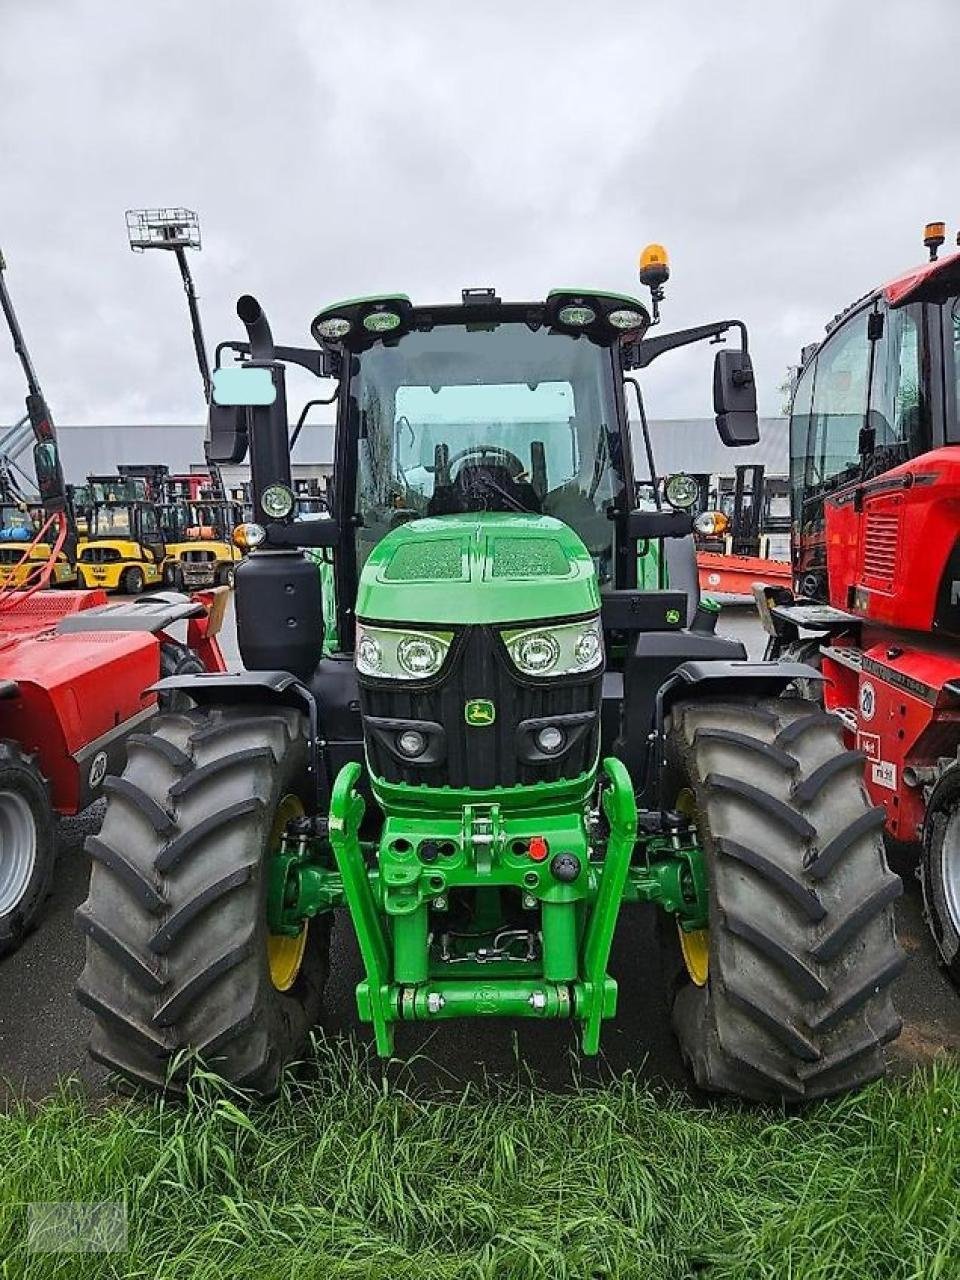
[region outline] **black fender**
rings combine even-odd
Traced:
[[[822,681],[822,674],[804,662],[788,662],[716,659],[704,661],[688,661],[680,664],[660,687],[656,696],[655,727],[656,750],[648,754],[648,774],[645,780],[644,792],[655,791],[662,809],[664,802],[661,785],[664,776],[665,750],[665,723],[670,707],[678,700],[713,699],[724,696],[750,694],[760,697],[778,697],[792,683],[801,680]]]
[[[150,686],[150,692],[178,691],[186,693],[199,707],[257,705],[270,702],[305,712],[308,724],[308,766],[315,782],[318,811],[324,812],[328,805],[330,793],[330,771],[326,740],[320,731],[320,716],[318,702],[312,691],[291,672],[279,670],[250,671],[243,670],[228,672],[207,672],[168,677]]]

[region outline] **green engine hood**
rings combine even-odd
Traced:
[[[439,625],[502,623],[574,616],[599,611],[600,599],[594,564],[586,547],[571,528],[553,517],[510,513],[477,513],[416,520],[395,528],[372,551],[360,575],[356,613],[361,620]]]

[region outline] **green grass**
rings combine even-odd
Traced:
[[[847,1280],[956,1280],[960,1273],[960,1066],[946,1065],[796,1115],[724,1105],[700,1106],[628,1078],[566,1094],[549,1094],[524,1083],[425,1098],[390,1082],[345,1043],[317,1049],[317,1070],[308,1083],[290,1083],[283,1097],[268,1107],[250,1108],[215,1082],[202,1083],[186,1106],[123,1102],[97,1108],[68,1086],[40,1106],[19,1106],[0,1119],[0,1275],[279,1280],[330,1276],[387,1280],[518,1280],[615,1277],[714,1280]],[[129,1216],[129,1252],[79,1255],[29,1252],[25,1243],[27,1204],[34,1201],[123,1199]]]

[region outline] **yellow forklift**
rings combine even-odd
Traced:
[[[160,522],[159,507],[145,478],[131,475],[88,476],[89,502],[85,512],[88,532],[80,547],[77,557],[78,586],[85,588],[99,587],[132,595],[162,583],[166,547]]]
[[[166,545],[166,557],[163,567],[163,581],[168,588],[180,590],[217,586],[233,587],[235,567],[242,557],[241,551],[233,542],[233,531],[243,520],[243,510],[238,502],[201,496],[197,501],[170,501],[161,508],[161,525]]]

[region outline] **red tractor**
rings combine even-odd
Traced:
[[[0,593],[0,955],[15,949],[37,916],[52,882],[56,847],[56,815],[76,813],[104,794],[121,792],[125,784],[111,775],[120,773],[131,736],[146,730],[160,706],[152,686],[163,676],[225,669],[216,638],[228,597],[226,588],[192,597],[169,593],[109,604],[103,590],[69,591],[48,589],[57,558],[77,540],[51,416],[32,367],[6,286],[0,257],[0,304],[28,382],[27,411],[35,439],[34,462],[43,520]],[[121,854],[105,851],[91,838],[92,857],[110,861],[113,872],[141,896],[152,892],[147,882],[139,882]]]
[[[925,228],[930,260],[858,300],[829,324],[825,341],[805,349],[790,418],[793,576],[797,595],[767,587],[760,602],[772,655],[802,656],[820,662],[825,707],[842,720],[865,765],[866,786],[877,808],[862,821],[884,827],[893,840],[918,845],[926,914],[944,965],[954,981],[960,983],[960,416],[960,253],[938,258],[945,230],[938,222]],[[865,891],[861,914],[879,910],[893,890],[892,881]]]

